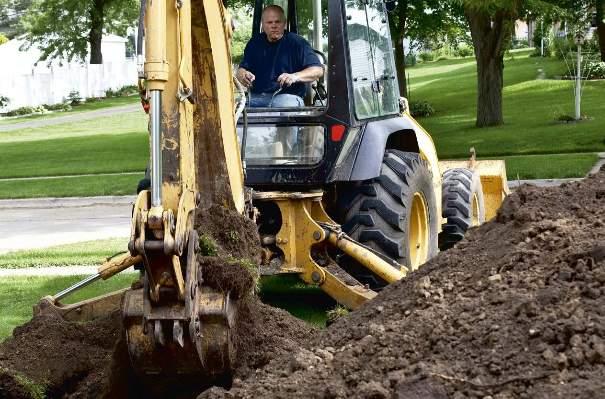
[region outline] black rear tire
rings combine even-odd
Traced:
[[[404,152],[396,150],[387,150],[383,159],[380,176],[360,183],[351,189],[344,195],[341,204],[345,213],[343,220],[343,230],[355,240],[395,260],[401,264],[415,269],[438,252],[437,238],[438,228],[438,219],[435,194],[432,184],[432,175],[426,162],[416,153]],[[416,231],[413,212],[417,210],[419,202],[424,202],[424,210],[426,232],[422,232],[424,239],[422,243],[427,245],[420,252],[410,246],[410,231]],[[373,283],[364,276],[356,275],[360,281],[368,283],[374,288],[381,285],[379,279],[375,278]]]
[[[442,217],[448,220],[442,226],[442,231],[439,235],[439,246],[442,251],[452,247],[463,238],[466,232],[470,227],[482,224],[485,220],[485,210],[482,186],[479,174],[469,169],[463,168],[456,168],[445,171],[442,177]]]

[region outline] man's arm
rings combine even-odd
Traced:
[[[324,73],[323,67],[319,66],[310,66],[298,72],[292,73],[284,73],[279,76],[277,80],[280,86],[288,87],[294,83],[300,82],[305,83],[316,81],[322,77]]]

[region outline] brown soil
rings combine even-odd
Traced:
[[[260,260],[260,243],[255,223],[252,220],[242,217],[238,214],[218,205],[214,205],[207,209],[198,209],[196,213],[196,220],[195,224],[199,237],[205,236],[210,237],[216,245],[217,255],[220,258],[248,259],[254,261]]]
[[[20,384],[14,376],[3,370],[0,370],[0,398],[27,399],[31,397],[30,393]]]
[[[496,220],[471,231],[467,238],[453,249],[440,255],[408,278],[388,287],[374,300],[333,325],[297,351],[274,360],[261,371],[227,391],[216,389],[202,393],[201,398],[231,397],[320,398],[588,398],[601,397],[605,391],[605,198],[605,173],[557,188],[522,187],[508,198]]]
[[[19,373],[35,383],[46,386],[46,394],[48,398],[71,397],[96,397],[103,387],[106,377],[105,367],[108,363],[120,330],[120,315],[116,312],[103,319],[85,323],[69,323],[52,313],[37,317],[13,331],[13,336],[0,344],[0,367]],[[20,384],[7,389],[7,397],[19,397]]]

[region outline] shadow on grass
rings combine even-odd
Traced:
[[[319,288],[307,285],[295,275],[283,275],[279,276],[266,276],[261,279],[261,288],[259,296],[264,303],[286,310],[294,316],[320,327],[325,327],[327,318],[326,312],[332,309],[336,306],[336,302]]]

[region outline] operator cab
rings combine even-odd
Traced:
[[[271,4],[282,6],[287,18],[286,30],[301,36],[309,42],[324,66],[324,78],[307,86],[307,94],[304,107],[278,108],[257,108],[247,107],[238,122],[238,131],[242,144],[242,153],[246,162],[246,185],[266,189],[272,186],[299,188],[313,186],[318,188],[335,181],[349,180],[354,157],[346,151],[354,151],[366,124],[373,120],[397,116],[399,112],[399,94],[385,2],[381,0],[255,0],[252,35],[262,33],[261,20],[262,9]]]

